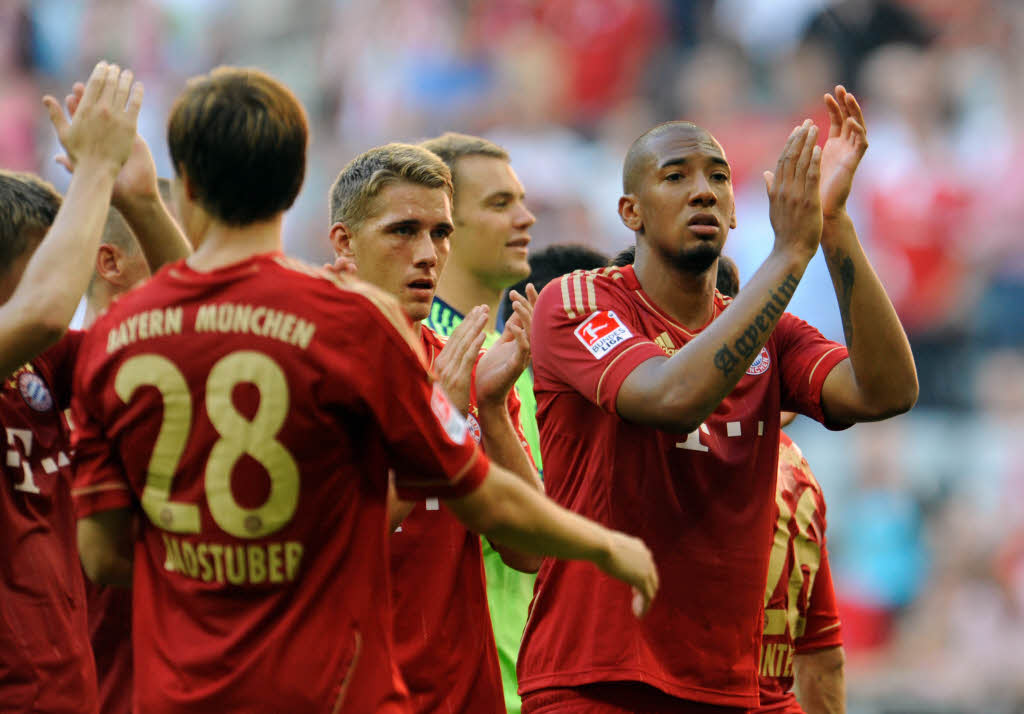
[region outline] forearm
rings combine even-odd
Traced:
[[[90,580],[100,584],[130,586],[132,582],[134,517],[130,509],[115,509],[108,511],[103,511],[79,520],[77,527],[77,545],[83,569]]]
[[[794,659],[794,674],[798,701],[806,714],[845,714],[845,656],[842,646],[796,655]]]
[[[82,164],[75,174],[53,224],[31,257],[13,295],[0,309],[0,371],[6,376],[58,340],[68,326],[89,282],[108,210],[111,192],[118,167],[113,163],[96,161]]]
[[[192,247],[171,215],[158,192],[150,195],[136,197],[130,200],[119,200],[115,206],[122,214],[138,239],[142,250],[150,269],[154,273],[164,265],[186,257],[192,253]]]
[[[727,309],[694,339],[668,359],[657,364],[649,375],[645,373],[648,363],[644,363],[628,378],[619,394],[617,405],[620,415],[629,420],[675,431],[688,432],[696,429],[734,388],[767,341],[786,309],[811,257],[774,250]]]
[[[852,221],[847,213],[843,212],[825,219],[822,240],[823,250],[836,293],[852,369],[862,401],[886,414],[908,410],[916,400],[918,389],[916,370],[910,346],[898,316],[882,284],[867,258],[858,238]]]
[[[482,446],[490,461],[503,467],[539,492],[544,493],[544,486],[517,434],[511,417],[505,403],[491,405],[479,404],[478,413],[482,436]]]
[[[521,479],[523,483],[541,493],[544,491],[543,483],[533,466],[515,431],[509,412],[504,403],[492,405],[480,404],[478,412],[484,449],[491,461],[505,468],[513,475]],[[506,547],[500,543],[492,541],[491,545],[499,555],[505,565],[517,570],[530,573],[537,572],[542,562],[541,557]]]
[[[563,508],[528,486],[520,479],[499,466],[492,464],[484,485],[465,498],[446,501],[447,505],[466,525],[493,540],[520,551],[564,559],[585,560],[600,564],[610,555],[612,532],[596,523]]]

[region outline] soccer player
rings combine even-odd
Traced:
[[[574,273],[546,287],[536,305],[533,339],[534,369],[549,495],[561,504],[604,523],[640,534],[652,547],[665,578],[664,593],[645,620],[634,622],[615,615],[630,594],[613,582],[568,563],[543,562],[519,660],[519,679],[525,712],[720,711],[758,706],[758,650],[768,558],[763,538],[771,531],[781,409],[803,412],[834,429],[907,411],[918,396],[913,358],[899,320],[860,245],[845,207],[855,170],[868,144],[858,102],[840,87],[826,99],[832,125],[823,149],[816,146],[817,130],[809,120],[791,132],[774,173],[765,172],[775,244],[767,260],[729,304],[715,292],[716,262],[736,217],[728,160],[709,132],[687,122],[670,122],[648,131],[629,148],[624,165],[620,218],[637,236],[635,266]],[[784,310],[819,244],[832,272],[848,345],[834,344]]]
[[[445,163],[424,147],[390,143],[359,155],[341,171],[331,190],[331,241],[339,258],[352,260],[361,278],[395,296],[410,319],[418,325],[423,348],[457,407],[467,411],[472,433],[492,462],[506,467],[534,489],[544,492],[519,426],[519,401],[511,389],[529,361],[529,334],[532,304],[518,294],[513,294],[514,315],[506,326],[503,337],[479,357],[489,305],[474,307],[446,341],[422,323],[430,311],[434,287],[443,278],[448,261],[451,230],[451,175]],[[454,711],[505,712],[502,683],[486,595],[480,538],[435,500],[397,503],[391,524],[402,523],[391,539],[396,658],[417,712]],[[541,559],[513,552],[496,544],[495,549],[511,567],[536,573]]]
[[[482,138],[449,132],[420,144],[442,158],[451,171],[454,188],[452,214],[455,230],[445,271],[440,276],[435,297],[425,324],[442,337],[449,336],[472,308],[480,304],[488,307],[484,347],[488,347],[500,337],[495,328],[503,292],[530,274],[528,258],[529,229],[536,220],[525,204],[525,192],[509,161],[509,155],[504,149]],[[487,541],[483,545],[488,602],[501,671],[506,709],[513,714],[521,710],[515,674],[515,664],[533,590],[535,574],[509,567]],[[522,405],[519,412],[520,424],[538,469],[544,473],[536,419],[536,404],[531,373],[528,369],[523,371],[515,386]]]
[[[178,217],[197,250],[116,302],[87,334],[75,372],[76,474],[80,554],[91,579],[133,584],[134,708],[146,712],[406,712],[404,688],[392,662],[386,530],[387,466],[395,466],[398,495],[411,499],[438,497],[471,526],[515,548],[562,557],[583,557],[638,586],[645,605],[658,584],[652,561],[642,543],[562,510],[479,453],[458,413],[426,371],[421,348],[397,302],[373,287],[349,278],[334,278],[284,257],[280,252],[283,214],[296,198],[304,175],[308,128],[301,105],[285,87],[257,70],[222,68],[190,81],[173,106],[168,127]]]
[[[44,712],[94,711],[97,698],[94,665],[89,645],[82,574],[76,555],[67,434],[60,415],[70,398],[70,373],[79,337],[76,333],[62,339],[89,279],[116,176],[130,153],[142,92],[129,71],[100,62],[84,89],[79,113],[69,123],[52,97],[44,98],[61,143],[79,165],[63,201],[53,187],[32,175],[0,172],[0,302],[0,351],[4,381],[0,402],[0,418],[6,434],[6,476],[0,497],[0,549],[3,553],[0,600],[4,614],[0,621],[0,699],[4,710]]]
[[[532,284],[538,292],[551,281],[576,270],[589,270],[609,265],[609,258],[601,252],[587,246],[578,244],[556,244],[531,253],[529,257],[530,275],[509,289],[522,293],[528,284]],[[500,310],[502,316],[505,320],[511,311],[511,303],[507,298],[503,298]]]

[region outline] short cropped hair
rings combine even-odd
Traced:
[[[454,166],[458,159],[470,156],[482,156],[509,161],[509,155],[506,150],[494,143],[484,138],[453,132],[446,132],[440,136],[423,141],[419,145],[431,151],[441,158],[452,171],[457,181],[457,172]]]
[[[11,264],[27,252],[35,249],[53,223],[62,203],[62,196],[52,185],[33,174],[0,170],[0,274],[5,273]]]
[[[308,133],[307,119],[301,104],[288,88],[260,70],[226,67],[219,67],[209,74],[193,78],[173,105],[168,126],[168,143],[175,172],[188,178],[199,204],[215,219],[229,225],[241,226],[268,219],[289,208],[297,196],[304,179]]]
[[[108,213],[100,242],[116,246],[128,255],[133,255],[139,252],[141,248],[135,235],[119,211],[115,207],[110,207]]]
[[[373,214],[374,199],[386,186],[402,181],[431,188],[443,189],[451,199],[453,192],[451,172],[442,160],[432,152],[420,146],[398,143],[391,143],[368,150],[351,161],[340,172],[331,189],[330,196],[330,218],[332,223],[342,223],[354,229]]]

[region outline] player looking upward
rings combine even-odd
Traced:
[[[733,301],[714,291],[718,256],[736,217],[728,160],[709,132],[685,121],[659,125],[636,140],[625,157],[619,214],[637,238],[635,266],[575,273],[547,286],[538,300],[534,320],[534,372],[549,494],[559,503],[606,524],[639,534],[652,546],[665,578],[665,593],[645,620],[634,622],[611,616],[630,595],[616,584],[567,563],[544,561],[518,663],[525,711],[717,711],[758,706],[758,648],[769,553],[762,539],[771,530],[781,409],[802,412],[835,429],[909,410],[917,396],[916,371],[903,329],[858,240],[845,206],[855,170],[867,146],[860,107],[840,86],[826,100],[832,124],[823,150],[815,145],[818,131],[809,120],[791,132],[774,173],[765,173],[775,242],[770,255]],[[831,270],[846,334],[845,348],[784,311],[819,243]]]
[[[392,660],[386,528],[387,468],[394,465],[398,494],[410,499],[441,497],[469,525],[519,549],[589,559],[653,596],[657,576],[644,545],[558,508],[500,467],[489,464],[466,433],[464,421],[425,370],[420,344],[395,300],[363,282],[325,275],[281,255],[282,217],[302,186],[308,131],[303,109],[288,89],[258,70],[222,68],[190,81],[173,106],[168,127],[177,214],[196,251],[116,302],[88,333],[75,371],[76,479],[79,510],[79,549],[89,577],[102,582],[133,583],[134,708],[148,712],[405,712],[405,692]]]
[[[395,296],[417,329],[429,362],[436,369],[455,406],[469,413],[472,433],[492,462],[506,467],[538,492],[544,492],[519,429],[519,402],[510,389],[529,361],[529,329],[533,306],[518,294],[514,295],[515,316],[507,324],[504,337],[479,357],[488,307],[474,307],[446,341],[422,323],[431,309],[434,287],[445,275],[452,225],[450,205],[451,179],[449,169],[436,155],[418,145],[390,144],[369,150],[351,161],[340,173],[331,189],[331,240],[338,257],[352,260],[360,278]],[[391,539],[391,564],[396,660],[411,694],[415,711],[505,712],[502,684],[486,597],[480,539],[435,499],[397,504],[392,526],[402,523]],[[515,568],[537,571],[541,559],[509,551],[499,545],[495,550]]]

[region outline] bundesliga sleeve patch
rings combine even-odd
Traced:
[[[613,311],[600,311],[593,314],[576,328],[574,333],[577,337],[596,359],[602,359],[618,345],[633,336],[632,332],[625,326]]]
[[[457,444],[464,444],[467,433],[467,424],[466,420],[459,411],[450,401],[439,383],[435,382],[432,389],[431,400],[431,409],[450,439]]]

